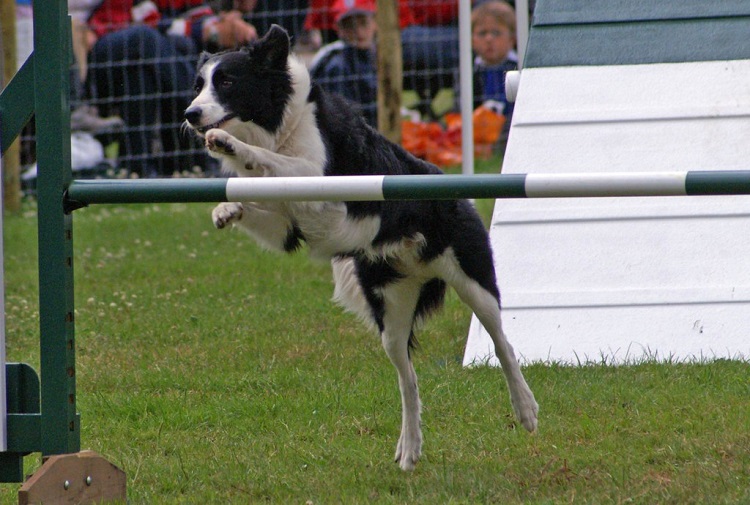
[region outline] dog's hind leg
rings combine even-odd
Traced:
[[[511,401],[516,416],[527,431],[534,432],[537,428],[538,405],[524,378],[512,347],[505,335],[502,328],[500,304],[499,297],[490,292],[466,274],[455,259],[444,258],[454,264],[441,269],[445,272],[453,272],[444,278],[455,290],[464,303],[470,306],[494,342],[495,353],[499,359],[508,385]]]
[[[421,428],[421,406],[419,397],[416,373],[409,352],[409,347],[414,321],[414,315],[420,291],[420,284],[409,279],[403,279],[382,288],[383,313],[381,337],[384,349],[397,371],[402,403],[402,428],[395,455],[395,459],[403,470],[413,470],[421,454],[422,437]]]

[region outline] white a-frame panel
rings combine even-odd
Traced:
[[[506,333],[523,361],[636,363],[645,357],[679,360],[750,357],[750,196],[716,196],[712,197],[681,197],[496,200],[491,230]],[[750,157],[750,60],[618,66],[529,68],[522,71],[503,173],[647,172],[749,169]],[[490,338],[473,318],[463,363],[486,362],[492,350]]]

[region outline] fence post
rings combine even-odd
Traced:
[[[39,409],[39,381],[35,371],[27,365],[16,363],[5,363],[5,344],[0,337],[2,349],[0,360],[0,401],[3,405],[0,409],[0,428],[4,433],[4,442],[0,443],[0,482],[20,482],[23,478],[23,456],[29,452],[40,450],[41,431]],[[6,66],[6,76],[13,75],[12,80],[6,82],[0,94],[0,149],[3,153],[5,165],[1,170],[9,200],[16,199],[16,203],[6,205],[12,210],[16,204],[20,205],[20,194],[18,190],[18,134],[34,113],[34,89],[33,58],[29,58],[17,73],[15,62],[9,70]],[[3,35],[8,36],[5,32],[6,22],[15,23],[15,18],[8,6],[12,1],[2,0]],[[0,213],[4,206],[0,200]],[[10,60],[15,61],[15,51]],[[0,287],[2,283],[3,273],[0,277]],[[15,183],[8,183],[15,177]]]
[[[378,78],[377,108],[378,118],[378,130],[387,138],[393,142],[400,144],[401,140],[401,119],[400,112],[403,87],[402,50],[399,23],[398,0],[377,0],[376,21],[378,27],[377,50]]]
[[[72,216],[64,212],[62,201],[64,192],[71,180],[71,159],[69,93],[70,88],[69,73],[71,52],[70,23],[66,0],[42,0],[34,2],[34,62],[38,176],[37,185],[38,207],[41,396],[42,415],[41,422],[41,450],[44,455],[78,452],[80,447],[80,427],[76,412],[76,382],[73,295]]]

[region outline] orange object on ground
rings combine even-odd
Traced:
[[[444,116],[445,130],[438,122],[418,122],[406,120],[402,123],[402,146],[416,156],[442,167],[456,165],[462,163],[461,142],[462,122],[460,113],[449,113]],[[488,108],[480,106],[474,111],[472,120],[474,131],[475,156],[486,158],[492,155],[492,146],[499,138],[505,122],[505,117]]]

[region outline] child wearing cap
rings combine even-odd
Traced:
[[[375,128],[377,127],[377,71],[375,38],[377,31],[377,25],[375,21],[375,0],[335,0],[333,11],[337,30],[340,40],[322,47],[313,59],[310,72],[314,81],[328,91],[339,94],[359,104],[366,122]]]

